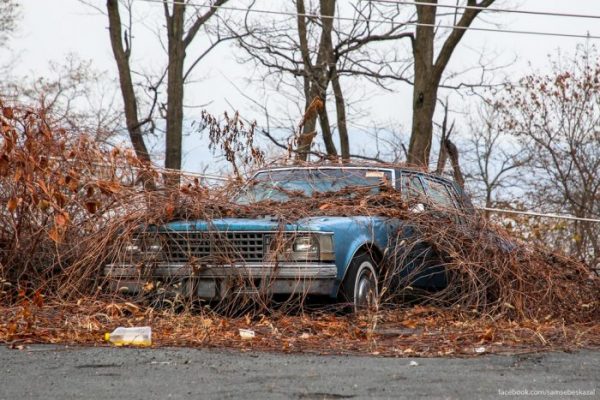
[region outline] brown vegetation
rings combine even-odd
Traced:
[[[330,345],[330,351],[375,351],[384,354],[407,354],[407,347],[417,354],[447,354],[482,343],[508,344],[512,346],[535,342],[558,346],[597,346],[598,333],[600,280],[585,264],[519,242],[510,252],[503,248],[507,234],[478,216],[446,214],[437,209],[415,215],[398,193],[384,189],[377,194],[354,191],[353,196],[323,195],[280,203],[265,202],[246,206],[231,203],[232,194],[239,189],[239,181],[214,190],[191,178],[178,189],[143,190],[139,177],[151,174],[160,183],[161,176],[138,162],[131,152],[118,149],[106,150],[81,135],[49,127],[40,111],[3,107],[0,119],[2,152],[0,156],[1,239],[0,260],[0,341],[11,342],[17,340],[85,343],[98,339],[98,333],[117,324],[151,324],[158,332],[158,344],[181,345],[238,345],[237,328],[250,327],[260,332],[258,340],[243,347],[321,350],[324,342]],[[271,307],[267,300],[245,310],[247,316],[229,318],[189,302],[170,309],[151,307],[152,286],[142,298],[129,300],[109,291],[100,273],[106,263],[123,257],[125,244],[140,227],[180,219],[213,219],[230,216],[247,217],[273,214],[283,222],[293,222],[303,217],[319,215],[374,216],[409,218],[419,233],[408,248],[423,240],[441,250],[452,281],[447,289],[417,300],[422,305],[412,308],[398,304],[398,294],[383,291],[381,311],[367,315],[351,316],[307,311],[295,297],[293,307]],[[383,287],[396,276],[395,268],[388,268]],[[403,257],[405,253],[395,252],[394,257]],[[396,331],[401,326],[410,331]]]

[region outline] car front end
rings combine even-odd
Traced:
[[[278,222],[266,219],[224,219],[211,221],[175,222],[135,234],[124,246],[120,260],[105,266],[104,273],[113,289],[129,293],[140,293],[150,284],[152,288],[158,283],[171,286],[177,285],[181,293],[187,296],[210,300],[222,299],[239,293],[300,294],[330,295],[335,292],[337,273],[332,232],[311,231],[297,225],[287,225],[282,229]]]
[[[200,220],[174,221],[163,225],[147,227],[134,234],[115,252],[117,256],[104,267],[104,275],[113,290],[134,294],[153,290],[160,286],[173,289],[185,296],[209,300],[218,300],[242,294],[291,294],[338,296],[342,282],[346,277],[348,267],[356,256],[375,247],[375,241],[382,250],[388,242],[385,219],[369,217],[307,217],[286,221],[282,218],[263,215],[257,218],[221,218],[208,221]],[[394,170],[387,168],[355,167],[286,167],[260,171],[242,187],[230,202],[246,209],[252,209],[254,204],[269,204],[277,212],[277,205],[299,198],[306,200],[323,195],[351,199],[356,189],[377,193],[384,186],[391,186],[395,178]]]

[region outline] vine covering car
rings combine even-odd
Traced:
[[[249,294],[261,292],[288,295],[324,295],[350,303],[357,309],[373,304],[378,299],[384,264],[392,263],[401,276],[408,277],[410,286],[428,289],[442,289],[447,283],[446,273],[438,258],[432,256],[430,248],[425,244],[412,248],[408,256],[398,257],[398,250],[413,233],[410,218],[395,218],[367,215],[341,216],[309,216],[289,223],[268,215],[257,218],[222,218],[211,220],[178,220],[159,226],[149,227],[136,235],[126,247],[129,258],[105,265],[104,274],[115,288],[134,293],[142,291],[145,279],[176,282],[185,296],[209,300],[225,299],[243,293]],[[411,212],[415,215],[424,209],[424,204],[435,204],[458,214],[471,213],[470,203],[456,183],[443,177],[411,169],[368,165],[351,166],[277,167],[258,171],[234,198],[232,202],[246,207],[258,202],[286,203],[297,197],[308,197],[322,195],[351,197],[355,189],[375,193],[385,190],[399,192],[402,198],[415,200]]]

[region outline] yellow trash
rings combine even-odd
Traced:
[[[151,327],[133,327],[129,328],[123,327],[119,327],[110,333],[105,333],[104,340],[116,346],[136,346],[145,347],[151,345]]]

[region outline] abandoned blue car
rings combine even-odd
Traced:
[[[393,267],[403,276],[409,276],[421,262],[430,256],[426,245],[411,250],[410,257],[398,257],[398,249],[402,248],[405,239],[412,234],[410,221],[395,218],[372,216],[314,216],[283,224],[274,216],[262,215],[258,218],[225,218],[208,221],[196,220],[175,221],[153,229],[153,235],[139,235],[126,248],[133,255],[144,255],[147,265],[145,277],[176,280],[185,294],[199,299],[216,300],[237,294],[264,290],[271,294],[298,294],[330,296],[351,304],[358,310],[378,300],[383,262],[402,263]],[[371,191],[388,190],[399,191],[403,198],[423,199],[409,211],[416,214],[423,211],[425,204],[435,204],[462,214],[471,212],[470,203],[455,183],[443,177],[410,169],[365,165],[357,166],[279,167],[258,171],[235,197],[233,202],[245,206],[264,201],[287,202],[294,196],[310,197],[317,193],[347,193],[344,189],[362,187]],[[139,267],[135,262],[118,261],[105,266],[105,275],[120,288],[130,292],[139,292],[144,284]],[[431,263],[411,278],[409,285],[428,289],[443,288],[447,281],[444,269],[439,263]]]

